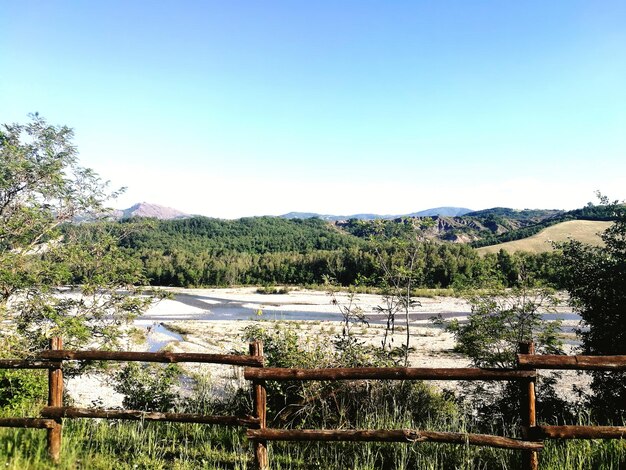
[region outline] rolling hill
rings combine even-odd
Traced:
[[[590,244],[601,246],[603,243],[598,234],[602,232],[612,224],[612,222],[603,221],[581,220],[571,220],[552,225],[529,237],[521,239],[483,247],[476,249],[480,254],[492,253],[496,253],[501,249],[510,252],[523,251],[537,253],[549,251],[553,250],[551,242],[564,242],[571,238]]]

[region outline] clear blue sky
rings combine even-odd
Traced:
[[[129,191],[114,205],[122,208],[143,200],[211,216],[232,217],[302,211],[341,214],[361,212],[404,213],[437,206],[575,208],[593,199],[596,188],[614,198],[626,198],[626,2],[622,1],[314,1],[173,1],[20,1],[2,1],[0,11],[0,122],[27,121],[27,113],[37,111],[52,123],[74,127],[82,163]]]

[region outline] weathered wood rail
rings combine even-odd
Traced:
[[[33,418],[0,418],[0,427],[28,428],[47,429],[51,429],[55,427],[56,423],[53,419]]]
[[[208,363],[243,366],[262,366],[263,362],[262,358],[250,356],[195,353],[149,352],[89,351],[53,350],[49,350],[41,353],[40,358],[60,361],[67,360],[116,361],[131,362],[135,361],[144,362],[171,363],[193,362],[196,363]]]
[[[531,430],[530,433],[535,439],[621,439],[626,438],[626,426],[574,426],[570,425],[554,426],[544,426],[540,425]]]
[[[52,367],[57,367],[61,365],[61,361],[37,360],[14,360],[0,359],[0,369],[49,369]]]
[[[244,376],[247,380],[303,381],[374,380],[478,380],[499,381],[522,380],[533,379],[537,376],[535,371],[506,369],[452,368],[419,368],[391,367],[385,368],[363,367],[361,368],[336,368],[314,369],[281,368],[245,369]]]
[[[626,426],[561,426],[537,425],[535,407],[536,393],[535,386],[538,369],[552,369],[622,371],[626,370],[626,356],[573,356],[535,355],[532,343],[521,344],[516,369],[442,368],[338,368],[320,369],[264,368],[262,342],[250,343],[248,355],[157,352],[75,351],[64,350],[61,338],[53,338],[50,342],[50,349],[29,360],[0,359],[0,369],[48,369],[48,406],[41,411],[41,417],[23,418],[0,418],[0,427],[47,429],[48,437],[48,450],[51,460],[58,463],[60,456],[63,419],[90,418],[192,423],[246,427],[247,438],[252,442],[256,466],[261,469],[269,468],[267,441],[307,441],[402,442],[410,443],[435,442],[494,447],[522,451],[524,469],[537,470],[539,465],[539,455],[545,439],[626,439]],[[519,383],[522,400],[521,416],[522,420],[521,439],[492,435],[408,429],[385,430],[365,429],[334,430],[330,429],[267,429],[267,394],[265,385],[267,380],[283,381],[394,380],[462,380],[515,381]],[[198,414],[149,412],[133,410],[112,410],[80,408],[63,406],[63,362],[76,360],[119,361],[134,361],[168,363],[187,362],[225,364],[245,367],[243,376],[252,383],[253,405],[252,414],[243,416],[215,416]]]
[[[41,412],[41,416],[45,418],[89,418],[157,421],[189,423],[209,424],[239,426],[256,426],[260,422],[258,418],[251,416],[242,417],[181,413],[151,412],[135,410],[118,410],[96,409],[89,409],[73,407],[59,407],[44,407]]]
[[[555,355],[539,355],[517,354],[518,366],[522,368],[529,367],[539,369],[578,370],[617,371],[626,371],[626,365],[625,356],[593,356],[577,355],[573,356]]]
[[[408,443],[421,442],[434,442],[464,444],[520,450],[539,450],[543,448],[543,442],[529,442],[511,438],[491,435],[466,433],[429,431],[408,429],[392,430],[312,430],[290,429],[252,429],[247,431],[247,436],[253,440],[258,439],[280,441],[343,441],[366,442],[404,442]]]

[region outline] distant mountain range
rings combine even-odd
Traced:
[[[483,219],[502,218],[510,220],[518,220],[532,223],[536,223],[548,217],[554,217],[565,212],[560,210],[527,209],[521,210],[499,207],[475,211],[467,208],[446,206],[428,209],[412,213],[395,215],[384,215],[369,213],[342,215],[323,214],[306,212],[291,212],[277,217],[285,219],[304,219],[317,218],[334,223],[341,223],[353,219],[366,221],[383,219],[392,220],[407,217],[423,217],[454,218],[463,217],[471,219]],[[110,218],[118,220],[136,217],[145,218],[154,218],[162,220],[182,219],[198,216],[193,214],[188,214],[176,209],[146,202],[140,202],[128,208],[120,210],[114,210],[108,214]],[[576,214],[573,218],[579,218]]]
[[[364,220],[389,219],[394,219],[402,217],[426,217],[439,216],[452,217],[463,216],[473,211],[470,209],[459,207],[438,207],[407,214],[393,215],[382,215],[366,213],[362,214],[342,215],[333,215],[313,213],[303,212],[292,212],[278,216],[282,218],[293,219],[300,219],[317,218],[329,221],[337,221],[353,219]]]
[[[388,219],[394,219],[402,217],[425,217],[438,216],[453,217],[462,216],[471,212],[470,209],[458,207],[438,207],[424,210],[408,214],[394,215],[382,215],[366,213],[362,214],[342,215],[333,215],[303,212],[291,212],[277,217],[288,219],[300,219],[317,218],[332,222],[353,219],[365,220]],[[114,219],[126,219],[134,217],[155,218],[162,220],[166,220],[186,218],[195,216],[172,208],[145,202],[140,202],[126,209],[111,211],[110,216]]]

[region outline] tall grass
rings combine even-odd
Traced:
[[[175,469],[179,470],[212,469],[246,470],[253,468],[251,451],[242,429],[192,424],[90,420],[64,420],[63,441],[60,470],[89,469],[99,470],[120,469]],[[520,467],[520,452],[493,448],[431,443],[302,443],[274,442],[269,445],[271,469],[396,469],[400,470],[419,469],[429,470],[456,469],[462,470],[515,469]],[[618,470],[626,467],[626,440],[595,440],[591,441],[548,441],[540,455],[541,470],[584,469]],[[0,460],[8,470],[44,470],[52,467],[46,453],[46,430],[0,429]],[[412,423],[395,416],[367,416],[359,424],[360,428],[397,428],[412,427]],[[424,427],[439,430],[464,431],[465,422],[461,420],[444,425],[436,423]]]
[[[147,469],[181,469],[223,469],[244,470],[250,468],[248,446],[240,429],[192,424],[84,420],[64,420],[61,462],[57,469]],[[6,463],[4,468],[15,470],[40,470],[52,468],[46,453],[46,430],[1,429],[0,434],[0,462]]]

